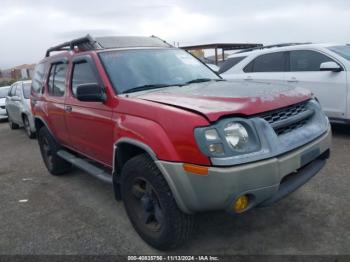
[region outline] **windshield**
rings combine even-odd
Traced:
[[[334,46],[327,48],[330,50],[336,53],[341,56],[350,61],[350,45],[344,45],[340,46]]]
[[[29,99],[30,98],[31,88],[31,84],[29,83],[25,83],[23,86],[23,94],[25,99]]]
[[[10,88],[11,87],[0,87],[0,98],[5,98],[7,95]]]
[[[124,93],[132,89],[136,91],[140,90],[136,88],[145,87],[142,90],[163,87],[171,85],[184,85],[189,83],[190,81],[202,79],[207,80],[221,80],[218,76],[199,61],[183,50],[177,49],[149,49],[147,50],[124,50],[101,52],[100,56],[111,81],[118,93]]]

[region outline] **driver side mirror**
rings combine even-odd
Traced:
[[[77,86],[76,95],[77,99],[81,101],[90,102],[105,102],[106,98],[106,96],[101,86],[96,83],[91,83],[87,84],[82,84]]]
[[[332,61],[331,62],[327,62],[321,63],[320,67],[320,71],[327,71],[338,72],[342,71],[342,68],[336,63]]]

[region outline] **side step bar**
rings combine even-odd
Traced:
[[[107,183],[112,184],[112,175],[108,173],[102,169],[92,164],[87,161],[72,154],[64,150],[59,150],[57,153],[58,156],[69,162],[73,165],[83,170],[96,178],[100,179],[102,181]]]

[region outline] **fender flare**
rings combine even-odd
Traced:
[[[39,130],[41,129],[37,129],[36,120],[40,120],[48,130],[51,135],[56,142],[58,143],[58,142],[53,133],[46,122],[42,117],[38,116],[34,116],[34,123],[36,130],[37,134],[39,134]]]
[[[120,189],[120,174],[117,173],[116,168],[116,154],[118,145],[122,143],[126,143],[138,147],[148,153],[161,173],[163,177],[166,181],[179,208],[184,212],[189,214],[193,213],[188,210],[185,204],[178,191],[173,180],[169,174],[163,170],[159,164],[159,160],[157,156],[150,146],[144,143],[134,139],[128,138],[121,138],[114,143],[113,160],[113,169],[112,176],[114,193],[117,200],[122,200]]]

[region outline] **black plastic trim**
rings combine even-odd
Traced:
[[[284,178],[281,183],[278,191],[270,198],[258,205],[258,207],[266,207],[271,205],[279,201],[288,195],[296,190],[303,185],[318,173],[326,164],[326,160],[329,156],[329,149],[319,156],[319,157],[300,169],[295,173],[289,175]]]

